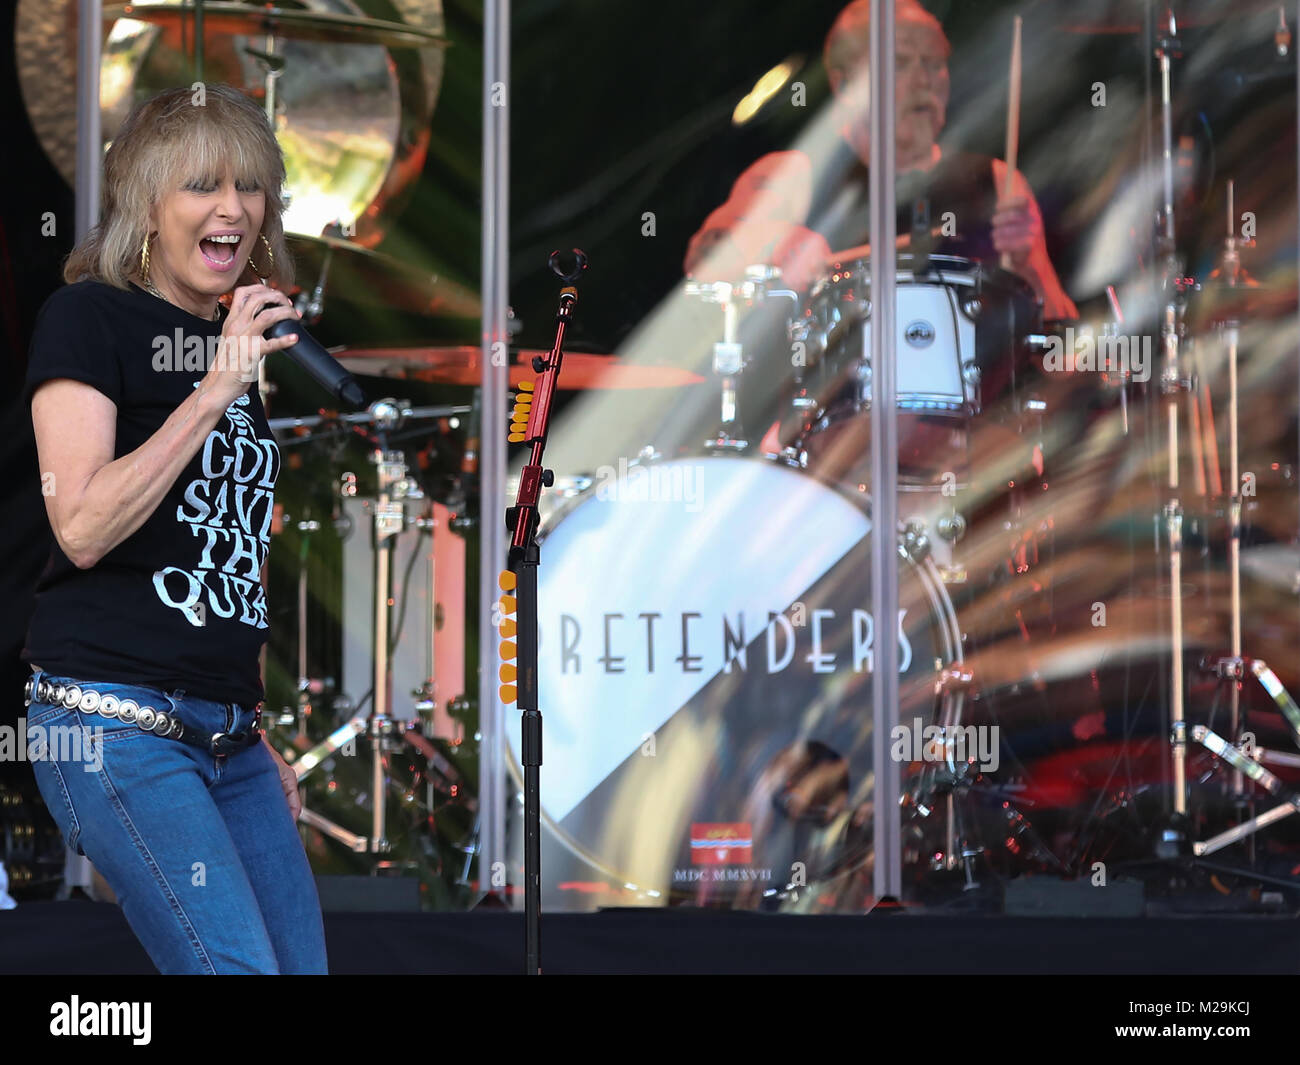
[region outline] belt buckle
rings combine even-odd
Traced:
[[[235,733],[217,733],[212,736],[210,747],[215,757],[225,757],[250,745],[248,730],[242,730]]]
[[[210,751],[217,757],[225,757],[232,753],[252,746],[261,740],[262,732],[260,727],[264,703],[259,702],[255,708],[254,719],[246,729],[233,733],[222,732],[213,734],[210,743]],[[228,749],[222,748],[228,745]]]

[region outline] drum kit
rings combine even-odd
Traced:
[[[1218,268],[1200,280],[1187,277],[1176,244],[1169,64],[1181,53],[1171,24],[1156,41],[1165,145],[1156,258],[1092,320],[1045,323],[1031,289],[1011,272],[963,258],[899,251],[896,295],[898,430],[899,701],[891,755],[902,762],[906,900],[996,907],[1008,877],[1141,878],[1153,904],[1300,908],[1295,866],[1300,805],[1300,709],[1277,672],[1245,644],[1279,624],[1294,630],[1294,607],[1242,592],[1243,559],[1296,536],[1292,463],[1275,461],[1267,492],[1242,463],[1240,365],[1247,322],[1260,334],[1290,328],[1296,296],[1255,285],[1244,272],[1233,206]],[[792,288],[772,264],[754,264],[742,279],[686,281],[678,301],[714,319],[711,350],[717,421],[693,440],[649,443],[636,458],[560,479],[539,534],[540,685],[547,735],[542,791],[549,907],[680,904],[811,912],[869,910],[873,898],[873,619],[870,607],[871,507],[870,259],[842,253],[808,287]],[[1297,567],[1285,550],[1288,594]]]
[[[771,266],[755,266],[744,283],[687,281],[684,297],[718,311],[720,339],[712,347],[720,420],[692,455],[664,457],[651,448],[621,471],[563,480],[540,536],[541,687],[547,724],[543,811],[561,844],[545,865],[562,879],[581,878],[573,856],[613,894],[732,905],[790,905],[813,884],[823,905],[853,908],[870,882],[873,634],[869,582],[872,527],[867,459],[871,406],[871,359],[864,330],[871,308],[867,261],[836,261],[806,292],[791,292]],[[1032,337],[1042,334],[1032,291],[1014,275],[972,261],[938,255],[915,265],[903,254],[898,272],[900,497],[899,568],[900,722],[960,735],[979,703],[968,659],[973,639],[960,607],[967,601],[989,629],[1008,624],[971,592],[1002,576],[1030,585],[1051,542],[1051,524],[1028,505],[1045,485],[1024,442],[1042,416],[1028,397]],[[921,760],[908,792],[918,869],[956,871],[975,884],[974,821],[988,819],[1025,860],[1060,867],[1002,786],[977,770],[974,750],[970,762]],[[759,443],[746,430],[746,376],[765,372],[761,360],[796,351],[786,384],[783,411]],[[990,527],[1010,545],[998,566],[966,558],[965,540],[987,538]],[[776,342],[743,343],[749,314],[770,329],[772,307],[780,307]],[[724,826],[730,845],[705,845],[714,826]]]
[[[540,681],[548,733],[541,797],[553,844],[543,861],[548,880],[611,902],[700,904],[803,911],[860,910],[872,905],[872,617],[870,613],[871,493],[867,462],[872,408],[868,263],[833,260],[823,276],[793,298],[771,266],[754,267],[745,283],[687,281],[683,296],[719,312],[713,364],[719,420],[695,449],[648,449],[623,467],[562,479],[540,533]],[[1116,474],[1143,447],[1125,524],[1166,518],[1168,506],[1141,483],[1160,463],[1149,438],[1167,439],[1166,376],[1046,372],[1043,353],[1061,340],[1061,326],[1044,327],[1029,289],[1012,274],[971,261],[932,255],[923,266],[902,253],[898,262],[899,688],[897,755],[905,764],[904,815],[908,897],[934,902],[995,898],[1004,880],[1017,875],[1090,876],[1100,861],[1167,886],[1181,858],[1207,856],[1300,809],[1300,713],[1272,669],[1242,654],[1240,577],[1233,577],[1231,653],[1213,657],[1203,622],[1189,628],[1180,647],[1168,625],[1187,578],[1158,579],[1177,542],[1143,552],[1128,529],[1118,538],[1071,498],[1070,443],[1087,409],[1086,432],[1112,443],[1092,459]],[[1187,506],[1205,568],[1239,573],[1241,495],[1220,484]],[[794,349],[800,356],[787,372],[781,410],[760,443],[747,431],[746,380],[773,370],[762,362]],[[1177,313],[1185,367],[1231,337],[1233,328],[1199,313],[1220,299],[1207,283]],[[1252,848],[1237,881],[1256,888],[1286,885]],[[747,313],[770,328],[772,306],[783,307],[777,336],[742,344]],[[1168,705],[1174,677],[1202,678],[1195,695],[1177,715]],[[1206,468],[1213,413],[1200,406],[1195,459]],[[1238,485],[1235,385],[1231,390],[1228,486]],[[1209,377],[1190,373],[1175,381],[1181,411],[1185,386],[1199,391]],[[1176,793],[1178,759],[1196,786]],[[1098,340],[1116,331],[1113,320],[1088,333]],[[548,904],[574,905],[556,886]],[[1207,592],[1196,603],[1217,618]]]

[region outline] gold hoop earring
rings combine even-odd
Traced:
[[[150,235],[146,234],[142,247],[140,260],[142,280],[146,289],[149,285],[150,279]]]
[[[259,234],[261,240],[266,249],[268,257],[268,265],[265,273],[257,269],[253,262],[251,252],[249,259],[249,267],[263,284],[267,284],[268,280],[273,272],[274,268],[274,255],[270,244],[264,234]]]

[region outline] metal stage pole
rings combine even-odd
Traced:
[[[102,40],[102,0],[78,0],[78,49],[76,82],[77,134],[75,180],[75,240],[78,244],[99,219],[102,165],[102,140],[99,92]],[[79,887],[95,899],[98,892],[90,860],[65,846],[64,882],[58,897],[67,898],[73,888]]]
[[[99,92],[102,40],[102,0],[78,0],[78,56],[76,82],[77,116],[77,138],[75,184],[75,236],[77,243],[98,222],[102,163],[102,140]]]
[[[1300,137],[1300,63],[1297,63],[1295,97],[1297,132]],[[1297,208],[1300,212],[1300,138],[1297,143],[1297,169],[1296,186]],[[1300,371],[1300,304],[1298,304],[1296,321],[1297,367]],[[1300,229],[1297,233],[1297,277],[1296,284],[1300,286]],[[1292,25],[1300,29],[1300,4],[1293,14]],[[1294,580],[1300,581],[1300,562],[1297,562]],[[1300,383],[1296,385],[1299,394],[1293,399],[1300,408]],[[1300,492],[1296,503],[1300,506]],[[1296,517],[1300,522],[1300,509]],[[1300,213],[1297,218],[1300,226]],[[1300,455],[1296,455],[1299,463]],[[1300,524],[1296,527],[1300,530]],[[1300,382],[1300,377],[1296,380]]]
[[[890,757],[890,735],[898,717],[898,547],[897,532],[896,311],[895,118],[895,0],[870,0],[870,90],[871,94],[870,171],[870,288],[873,311],[870,321],[872,375],[871,462],[872,543],[871,580],[874,627],[873,713],[874,817],[874,894],[877,899],[901,896],[901,765]]]
[[[508,345],[509,121],[510,0],[485,0],[482,178],[482,375],[480,495],[479,656],[480,784],[479,886],[483,893],[505,883],[506,855],[505,824],[506,802],[506,715],[498,693],[498,634],[492,608],[499,595],[497,580],[506,560],[506,534],[500,516],[506,504]]]

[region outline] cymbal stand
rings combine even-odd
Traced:
[[[745,361],[743,345],[738,340],[738,305],[736,301],[741,286],[734,286],[728,282],[688,282],[686,293],[720,305],[723,317],[723,340],[714,343],[712,369],[720,384],[720,416],[718,426],[704,444],[707,450],[721,453],[743,451],[749,446],[745,431],[739,419],[737,404],[737,379],[743,373]]]
[[[1239,401],[1238,378],[1239,322],[1233,318],[1223,324],[1222,337],[1226,349],[1229,386],[1228,413],[1230,482],[1232,486],[1229,503],[1230,637],[1230,658],[1219,662],[1219,668],[1230,667],[1237,675],[1229,680],[1229,735],[1236,742],[1240,737],[1240,706],[1242,658],[1240,556],[1242,502],[1239,462]],[[1229,288],[1236,286],[1240,264],[1240,258],[1235,239],[1233,184],[1229,181],[1227,228],[1224,252],[1224,279]],[[1234,769],[1232,780],[1233,795],[1240,795],[1244,785],[1244,777],[1240,770]]]
[[[322,680],[309,677],[307,658],[308,632],[308,569],[310,553],[311,534],[320,530],[320,521],[305,519],[297,522],[296,527],[301,534],[300,541],[297,598],[297,658],[298,666],[296,713],[281,718],[284,724],[296,724],[300,740],[307,737],[307,723],[313,712],[312,695],[322,693],[327,685]]]
[[[409,475],[403,452],[387,448],[389,434],[400,426],[408,412],[392,398],[372,402],[367,415],[374,424],[375,447],[370,456],[377,470],[377,490],[374,508],[374,568],[373,685],[369,715],[357,714],[323,741],[297,759],[293,768],[300,781],[331,754],[362,734],[368,735],[371,758],[371,830],[368,837],[359,836],[304,808],[302,819],[357,852],[383,853],[391,849],[386,834],[386,789],[384,755],[391,746],[395,726],[391,715],[392,683],[390,634],[393,606],[393,554],[396,536],[406,528],[405,500],[423,498],[423,493]]]
[[[1179,394],[1186,390],[1180,363],[1180,341],[1185,309],[1185,288],[1176,246],[1174,200],[1171,75],[1172,59],[1181,56],[1174,15],[1168,10],[1162,34],[1154,49],[1160,73],[1163,188],[1160,243],[1164,268],[1160,333],[1163,360],[1161,391],[1165,403],[1167,434],[1167,496],[1163,512],[1169,552],[1170,609],[1170,740],[1172,747],[1172,820],[1164,826],[1156,853],[1172,857],[1181,851],[1184,842],[1187,807],[1186,778],[1186,728],[1183,665],[1184,644],[1182,599],[1183,511],[1180,496],[1179,465]]]
[[[373,853],[388,849],[385,820],[383,752],[393,728],[391,713],[392,677],[390,634],[393,606],[393,557],[396,538],[405,528],[405,500],[423,495],[410,479],[402,451],[387,449],[388,434],[400,426],[402,418],[398,405],[388,399],[374,403],[376,448],[370,456],[376,467],[377,489],[374,509],[375,561],[373,648],[374,666],[373,693],[367,727],[372,756],[372,827],[369,850]]]
[[[1292,766],[1300,763],[1296,756],[1244,746],[1240,699],[1243,685],[1249,676],[1259,682],[1278,707],[1300,747],[1300,708],[1264,661],[1243,657],[1240,564],[1242,497],[1239,458],[1239,321],[1234,316],[1219,324],[1227,361],[1229,393],[1228,407],[1230,494],[1228,553],[1230,576],[1230,655],[1202,663],[1203,668],[1228,684],[1229,705],[1228,742],[1208,728],[1199,726],[1193,729],[1191,738],[1232,766],[1230,793],[1243,815],[1253,805],[1244,788],[1246,779],[1284,800],[1263,814],[1244,818],[1238,825],[1208,840],[1193,842],[1193,853],[1200,857],[1247,838],[1252,845],[1247,858],[1254,862],[1253,836],[1259,829],[1300,811],[1300,797],[1261,764],[1266,761]],[[1219,277],[1228,288],[1236,288],[1240,275],[1240,255],[1234,228],[1233,185],[1228,183],[1228,229]]]
[[[244,51],[258,60],[263,67],[264,107],[272,131],[276,130],[277,83],[285,68],[285,58],[277,52],[277,42],[275,33],[267,33],[266,38],[265,51],[260,51],[247,46]]]
[[[740,338],[740,312],[742,307],[757,307],[764,301],[775,299],[789,300],[794,308],[783,317],[787,328],[798,318],[801,294],[782,284],[780,269],[761,264],[747,267],[744,281],[737,283],[688,281],[684,290],[687,296],[720,306],[723,318],[722,340],[713,344],[712,370],[720,385],[720,417],[717,427],[703,444],[710,453],[741,453],[748,449],[749,443],[738,409],[739,390],[738,383],[750,359]]]

